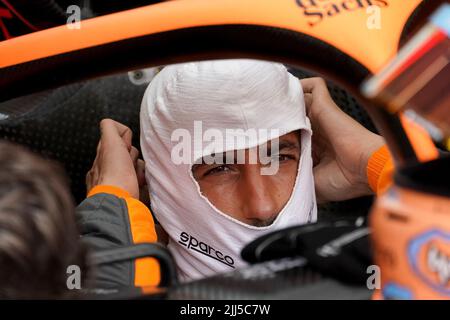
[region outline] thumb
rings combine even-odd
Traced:
[[[136,174],[138,181],[139,186],[142,187],[146,185],[145,172],[145,163],[143,160],[139,159],[138,158],[136,165]]]
[[[131,145],[132,139],[132,131],[126,126],[122,124],[111,119],[103,119],[100,123],[100,127],[102,136],[101,139],[103,143],[107,146],[111,146],[111,147],[120,145],[124,145],[128,151],[131,151],[132,143]]]

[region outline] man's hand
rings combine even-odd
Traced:
[[[319,77],[300,80],[305,94],[305,102],[308,116],[312,124],[313,134],[312,148],[314,163],[314,173],[316,193],[319,202],[336,201],[345,200],[374,193],[369,186],[366,172],[368,161],[374,151],[381,147],[384,143],[383,138],[366,129],[341,110],[333,101],[328,91],[325,81]]]
[[[97,185],[108,185],[118,187],[126,191],[134,198],[139,199],[139,187],[145,185],[144,162],[138,158],[139,154],[138,150],[132,146],[132,131],[124,125],[111,119],[103,119],[100,123],[101,137],[97,147],[97,154],[92,167],[86,176],[86,183],[88,192]]]

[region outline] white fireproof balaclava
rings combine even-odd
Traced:
[[[282,64],[251,60],[218,60],[172,65],[164,68],[151,82],[144,95],[140,114],[141,130],[141,146],[146,168],[146,178],[149,188],[152,211],[163,228],[169,235],[168,247],[176,261],[181,281],[187,281],[213,275],[217,273],[231,271],[246,265],[239,253],[246,244],[268,232],[287,227],[316,221],[317,215],[312,168],[310,122],[306,116],[303,93],[299,80],[290,74]],[[201,194],[199,186],[193,177],[191,170],[195,160],[211,153],[211,144],[215,153],[253,148],[270,140],[301,128],[301,154],[296,181],[290,198],[273,223],[266,227],[255,227],[236,220],[217,209]],[[230,144],[228,139],[219,143],[210,137],[203,137],[198,134],[199,122],[203,133],[210,129],[226,138],[226,130],[240,129],[246,133],[248,129],[268,132],[255,136],[249,135]],[[188,163],[173,161],[173,148],[179,148],[181,139],[176,133],[181,131],[189,134],[191,140],[188,144],[192,149],[189,155],[193,159]]]

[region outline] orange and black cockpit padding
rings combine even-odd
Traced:
[[[271,60],[308,68],[336,81],[355,95],[363,104],[388,142],[394,157],[400,162],[416,158],[401,125],[399,119],[373,106],[359,94],[359,86],[365,78],[381,69],[398,51],[399,45],[420,22],[421,18],[438,6],[443,1],[435,0],[333,0],[326,1],[308,0],[284,0],[280,1],[260,0],[231,1],[227,0],[183,0],[165,2],[82,21],[80,29],[69,28],[65,25],[37,32],[0,42],[0,102],[28,94],[104,75],[150,66],[197,60],[225,58],[253,58]],[[369,12],[367,8],[372,5],[378,6],[380,17],[380,29],[368,26]]]

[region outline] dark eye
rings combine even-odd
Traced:
[[[204,172],[204,176],[208,176],[208,175],[220,173],[225,172],[231,170],[227,165],[220,165],[222,166],[218,166],[209,170],[205,173]]]
[[[281,161],[294,160],[295,160],[295,157],[291,155],[284,154],[280,154],[275,156],[275,158],[277,158],[277,160],[281,162]]]

